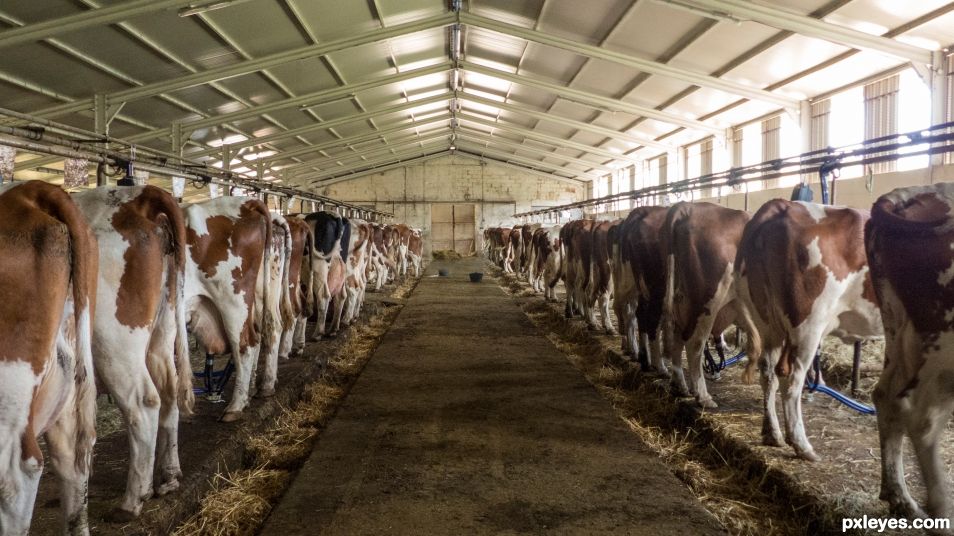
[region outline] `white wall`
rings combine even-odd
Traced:
[[[515,224],[513,214],[539,207],[560,205],[585,199],[585,183],[547,177],[462,156],[447,156],[437,159],[332,184],[317,189],[316,193],[336,199],[393,213],[395,222],[402,222],[425,231],[425,255],[430,253],[431,205],[435,203],[474,203],[476,208],[477,248],[481,247],[483,228]]]

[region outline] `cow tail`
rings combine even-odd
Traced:
[[[170,245],[172,252],[169,269],[170,279],[170,297],[174,302],[174,310],[176,327],[175,344],[174,350],[177,381],[177,405],[183,418],[191,418],[194,408],[194,392],[192,386],[193,378],[188,341],[186,314],[185,283],[186,253],[187,249],[185,224],[182,212],[171,196],[166,194],[155,197],[161,207],[161,212],[165,217],[170,233]]]
[[[70,240],[70,274],[72,290],[75,335],[74,340],[77,424],[76,434],[77,453],[75,461],[77,469],[87,474],[91,464],[92,447],[95,442],[96,412],[96,392],[93,374],[92,338],[93,330],[92,321],[95,311],[98,265],[98,248],[96,240],[84,217],[65,191],[55,186],[38,182],[32,182],[20,187],[34,189],[30,195],[41,209],[65,224]]]
[[[305,249],[303,257],[304,263],[302,271],[305,280],[300,283],[304,285],[304,296],[303,311],[306,318],[312,316],[315,312],[316,302],[315,304],[314,273],[314,265],[315,261],[314,257],[316,250],[314,242],[314,236],[309,225],[305,238]]]
[[[261,266],[263,287],[262,292],[262,331],[259,335],[261,339],[260,347],[264,347],[270,343],[271,335],[268,327],[279,321],[274,315],[269,305],[271,299],[268,282],[272,267],[272,245],[273,233],[272,216],[265,203],[257,199],[249,200],[250,209],[260,215],[264,224],[265,236],[265,242],[263,250],[263,257]],[[256,301],[253,300],[253,308]]]
[[[756,328],[752,318],[751,311],[746,301],[745,303],[739,303],[738,312],[747,335],[747,343],[746,351],[748,358],[745,370],[743,374],[742,378],[745,383],[754,383],[755,375],[762,352],[762,341],[759,332]]]
[[[281,304],[282,316],[288,318],[289,322],[294,318],[295,314],[292,306],[291,297],[292,290],[289,286],[292,248],[293,246],[290,227],[284,219],[281,222],[281,226],[284,232],[284,238],[283,271],[281,280],[282,284]],[[297,293],[297,288],[293,290]]]

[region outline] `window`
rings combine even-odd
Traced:
[[[758,164],[762,162],[762,128],[761,123],[755,122],[738,129],[736,129],[741,140],[735,144],[736,148],[740,152],[737,166],[749,166]],[[763,186],[761,181],[754,180],[747,182],[747,187],[748,191],[756,191],[761,190]]]
[[[898,129],[898,107],[897,103],[900,78],[897,74],[885,79],[864,85],[864,138],[869,140],[897,133]],[[895,170],[896,162],[880,162],[868,166],[873,173],[880,173]],[[882,155],[886,153],[876,153]]]
[[[829,133],[829,146],[840,148],[855,146],[861,143],[865,138],[865,111],[863,87],[858,86],[837,94],[830,98]],[[841,177],[846,178],[861,176],[862,170],[859,166],[841,169]]]
[[[946,111],[945,118],[946,122],[954,121],[954,54],[946,56],[946,64],[947,70],[946,83],[948,99],[946,106]],[[945,156],[944,162],[949,164],[954,162],[954,152],[947,152]]]
[[[925,130],[931,126],[931,92],[912,68],[900,73],[898,100],[898,131],[904,133]],[[902,171],[927,167],[930,159],[929,155],[916,156],[901,158],[897,163],[897,170]],[[900,154],[924,151],[929,147],[926,143],[914,146],[904,147],[899,149]]]

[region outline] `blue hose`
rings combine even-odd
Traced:
[[[805,386],[810,392],[818,392],[826,394],[845,405],[851,409],[865,415],[876,415],[876,410],[872,407],[864,404],[846,396],[840,392],[824,385],[820,385],[810,381],[806,377]],[[741,350],[738,354],[730,358],[726,359],[720,370],[739,362],[745,357],[745,352]]]
[[[811,391],[817,391],[828,395],[847,406],[851,409],[865,415],[876,415],[875,408],[859,402],[846,396],[840,392],[823,385],[816,384],[806,379],[805,387]]]

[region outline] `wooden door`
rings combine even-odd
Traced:
[[[445,250],[453,250],[463,255],[469,255],[474,253],[475,243],[476,213],[474,204],[432,204],[431,209],[432,220],[431,233],[432,251]]]

